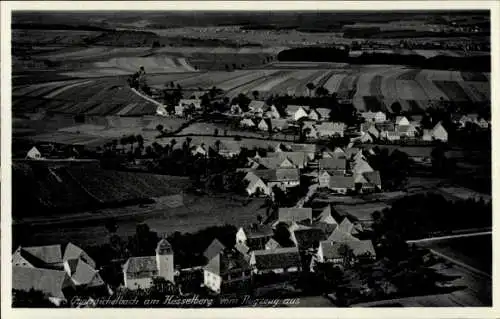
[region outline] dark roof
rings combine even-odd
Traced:
[[[379,171],[374,171],[372,172],[367,172],[363,173],[363,175],[368,182],[374,185],[378,185],[377,186],[381,185],[381,179]]]
[[[21,249],[45,264],[54,264],[63,262],[62,255],[62,249],[60,244],[55,245],[42,246],[26,247],[22,247]]]
[[[319,160],[319,167],[320,169],[333,170],[345,170],[346,166],[346,161],[345,159],[337,158],[323,158]]]
[[[353,252],[355,256],[360,256],[364,254],[368,253],[375,256],[375,251],[371,240],[359,240],[357,241],[350,241],[340,242],[324,241],[320,243],[321,247],[323,251],[323,256],[326,258],[338,258],[342,257],[338,249],[343,245],[347,245]]]
[[[87,285],[91,283],[95,285],[99,282],[101,282],[101,284],[104,284],[97,271],[92,267],[83,261],[79,260],[75,273],[71,276],[72,280],[74,281],[76,285]],[[96,279],[96,276],[98,280],[94,280]]]
[[[280,248],[269,250],[260,250],[254,251],[255,263],[257,269],[261,270],[280,269],[294,267],[301,267],[300,255],[297,247],[292,247],[290,248]]]
[[[281,248],[281,246],[274,238],[270,238],[266,244],[266,249],[274,249]]]
[[[239,251],[239,252],[243,254],[247,254],[249,252],[250,248],[244,244],[242,243],[236,243],[235,245],[235,249]]]
[[[226,249],[213,257],[205,267],[205,269],[213,273],[221,276],[225,274],[229,273],[233,271],[242,271],[250,269],[250,266],[246,258],[238,251],[231,249]]]
[[[243,227],[243,229],[247,238],[255,238],[272,236],[274,233],[272,227],[268,225],[264,225],[254,224],[256,225],[252,225]]]
[[[124,270],[128,277],[135,278],[144,278],[151,277],[157,274],[158,270],[157,269],[156,256],[144,256],[142,257],[132,257],[128,259],[124,266]]]
[[[358,240],[357,238],[353,236],[349,233],[342,231],[338,226],[330,235],[327,240],[328,241],[339,242],[354,241]]]
[[[277,169],[275,173],[276,175],[276,181],[298,181],[300,177],[298,169],[291,168],[293,169]]]
[[[204,252],[204,256],[209,260],[212,259],[212,258],[226,248],[225,247],[216,237],[206,249]]]
[[[329,184],[330,188],[342,188],[351,189],[355,187],[354,178],[353,176],[344,176],[334,175],[330,177],[330,182]]]
[[[164,238],[158,242],[156,249],[156,253],[161,255],[166,254],[172,254],[173,252],[173,250],[171,244]]]
[[[328,238],[327,237],[323,230],[319,228],[310,228],[308,229],[304,229],[294,230],[294,234],[297,244],[300,249],[306,249],[316,247],[318,243]]]
[[[65,287],[70,285],[68,274],[64,271],[56,270],[14,266],[12,269],[12,289],[15,289],[27,291],[33,289],[41,291],[52,297],[65,298],[63,290]]]
[[[298,222],[306,220],[311,220],[312,222],[312,208],[299,208],[295,207],[285,208],[281,207],[283,208],[279,208],[279,216],[278,220],[280,221],[287,222]]]
[[[84,250],[70,242],[65,248],[63,260],[65,261],[71,259],[81,259],[94,268],[96,267],[96,263],[95,262]]]

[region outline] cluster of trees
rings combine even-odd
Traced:
[[[449,233],[455,230],[472,228],[491,227],[492,223],[492,207],[491,202],[487,202],[483,200],[476,200],[472,199],[451,201],[447,200],[441,195],[432,193],[420,194],[405,197],[395,201],[390,208],[385,209],[380,212],[374,212],[372,216],[374,220],[373,229],[377,243],[382,243],[393,238],[397,238],[401,240],[408,240],[422,238],[434,233],[444,234]],[[390,247],[382,253],[389,256],[393,254],[397,254],[397,247]],[[474,212],[473,216],[470,212]]]
[[[370,52],[364,52],[358,56],[349,56],[349,52],[350,48],[346,46],[345,48],[327,47],[309,47],[295,48],[282,51],[278,54],[278,61],[301,61],[324,62],[336,62],[356,64],[385,64],[406,65],[420,68],[431,69],[458,70],[464,70],[480,72],[491,72],[491,59],[490,55],[480,56],[454,57],[441,55],[427,58],[420,55],[409,55],[392,53]]]
[[[144,68],[141,65],[140,69],[127,79],[127,81],[130,87],[143,92],[148,95],[152,94],[151,88],[149,86],[147,82],[146,75]]]
[[[388,149],[375,147],[373,150],[375,155],[367,154],[367,158],[368,162],[373,169],[379,171],[382,179],[382,188],[385,190],[391,190],[404,189],[411,171],[411,166],[412,162],[406,153],[396,150],[391,153],[390,154]]]

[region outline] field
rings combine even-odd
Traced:
[[[203,197],[187,194],[183,195],[183,206],[173,208],[168,205],[154,204],[149,207],[141,207],[136,205],[120,208],[99,210],[92,213],[94,215],[99,215],[103,218],[111,216],[116,216],[118,228],[117,234],[125,238],[134,234],[137,223],[144,222],[148,224],[154,232],[171,234],[176,231],[185,232],[192,232],[206,227],[220,225],[225,223],[235,225],[243,225],[255,222],[257,214],[265,215],[265,209],[261,208],[263,200],[255,199],[250,202],[237,198],[230,198],[226,195],[222,196]],[[40,245],[70,241],[82,246],[107,243],[108,233],[102,220],[79,221],[74,223],[65,223],[63,218],[56,224],[47,224],[26,228],[22,226],[14,226],[14,233],[19,234],[18,243],[26,246],[35,244]],[[119,218],[120,215],[128,217]],[[235,210],[239,214],[234,214]]]

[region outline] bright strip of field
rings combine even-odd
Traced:
[[[430,100],[439,100],[441,99],[448,100],[448,98],[434,83],[429,77],[433,70],[423,70],[418,74],[416,76],[416,80],[420,85],[426,93],[427,97],[428,95]]]
[[[338,74],[336,74],[332,75],[324,85],[325,88],[329,90],[329,92],[334,93],[332,92],[337,92],[341,82],[347,75],[348,74],[342,73]]]
[[[396,88],[399,98],[409,100],[427,100],[429,99],[425,92],[417,82],[412,80],[396,80]]]
[[[447,81],[434,81],[435,85],[443,92],[447,95],[449,100],[454,101],[468,101],[470,100],[468,96],[457,82]]]
[[[440,52],[436,50],[414,50],[417,54],[425,57],[426,58],[430,58],[436,56],[440,54]]]
[[[231,90],[226,93],[226,96],[230,98],[230,99],[236,97],[239,93],[245,94],[249,94],[255,90],[254,87],[258,87],[258,86],[262,85],[268,81],[268,76],[263,76],[261,77],[237,87]],[[272,75],[274,76],[280,76],[286,73],[288,71],[277,71],[277,72]]]
[[[44,96],[46,98],[51,98],[55,97],[65,91],[82,85],[86,85],[94,82],[92,81],[82,81],[84,82],[79,82],[66,86],[63,87],[59,89]]]
[[[289,71],[285,71],[282,73],[274,74],[274,75],[261,84],[253,88],[253,90],[255,90],[259,92],[266,92],[270,91],[276,86],[282,83],[288,79],[289,79],[290,75],[293,72]]]
[[[303,75],[305,75],[304,76],[297,85],[294,89],[294,94],[299,96],[303,95],[314,94],[314,92],[308,92],[310,91],[306,87],[308,83],[312,83],[315,79],[323,77],[325,75],[326,71],[311,70],[310,69],[311,73],[309,76],[305,76],[306,72],[300,74]]]

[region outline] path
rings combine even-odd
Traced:
[[[479,231],[478,233],[478,230],[485,230],[483,229],[476,229],[464,230],[467,231],[475,231],[477,232],[469,233],[443,236],[439,237],[423,238],[424,239],[409,240],[405,241],[409,244],[418,243],[422,243],[432,241],[442,240],[449,239],[460,238],[477,236],[486,235],[491,235],[492,233],[491,228],[487,228],[490,230],[486,231]]]

